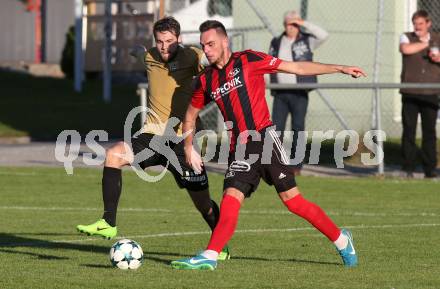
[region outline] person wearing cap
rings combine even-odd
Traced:
[[[303,19],[300,16],[296,11],[289,11],[285,13],[283,20],[284,30],[282,34],[273,38],[270,44],[269,54],[274,57],[287,61],[313,61],[313,51],[321,45],[328,37],[328,32],[317,25]],[[298,133],[305,130],[305,120],[308,104],[308,94],[309,90],[299,89],[293,89],[289,90],[272,90],[270,94],[274,96],[272,112],[272,118],[277,130],[281,132],[281,139],[283,139],[288,115],[291,114],[291,129],[293,133],[291,152],[290,158],[296,162],[290,165],[292,174],[299,175],[302,168],[302,160],[296,161],[295,155],[298,139]],[[317,83],[317,76],[304,76],[282,73],[270,74],[270,83],[292,84],[301,83]]]

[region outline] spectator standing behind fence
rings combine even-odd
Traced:
[[[279,36],[272,39],[270,46],[269,54],[286,61],[313,61],[313,50],[319,46],[327,39],[328,35],[327,31],[316,25],[302,19],[296,11],[289,11],[285,13],[283,25],[284,25],[284,32]],[[276,126],[277,131],[281,131],[281,139],[283,139],[286,122],[289,112],[291,115],[291,127],[294,133],[293,135],[291,153],[291,160],[295,155],[298,138],[298,132],[305,130],[305,119],[308,103],[308,90],[272,90],[271,93],[274,97],[272,116],[273,121]],[[278,73],[270,75],[271,83],[282,83],[286,84],[305,83],[317,83],[317,76],[302,76],[283,73]],[[302,162],[295,164],[291,164],[292,171],[295,175],[299,175],[302,167]]]
[[[420,114],[422,123],[422,137],[421,158],[424,171],[426,178],[432,178],[437,176],[435,172],[437,163],[436,140],[436,124],[439,101],[440,89],[401,89],[402,99],[402,122],[403,128],[402,141],[403,169],[407,177],[412,177],[415,169],[415,164],[418,150],[415,141],[418,115]],[[440,34],[430,31],[432,23],[429,14],[423,10],[419,10],[413,14],[412,19],[414,28],[414,32],[407,32],[401,35],[400,42],[400,52],[402,53],[403,61],[401,79],[402,83],[440,83],[440,55],[439,51],[440,39]]]

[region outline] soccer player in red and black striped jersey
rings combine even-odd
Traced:
[[[221,205],[219,222],[214,230],[206,250],[194,257],[171,262],[173,268],[184,269],[215,270],[218,254],[232,236],[235,230],[241,205],[245,198],[255,191],[261,178],[270,185],[274,185],[280,198],[289,211],[305,219],[334,243],[345,265],[351,267],[357,265],[357,257],[350,232],[345,229],[339,229],[320,207],[304,198],[297,187],[294,175],[289,172],[288,159],[278,136],[273,127],[265,97],[264,74],[279,72],[303,75],[314,75],[336,73],[341,73],[357,77],[366,76],[362,69],[350,66],[323,64],[311,62],[293,62],[283,61],[263,53],[250,50],[232,53],[229,47],[229,40],[224,26],[219,21],[209,20],[200,25],[202,47],[210,65],[196,80],[192,100],[185,117],[183,131],[189,134],[185,139],[185,153],[187,161],[195,171],[201,171],[203,164],[200,155],[193,149],[193,134],[198,113],[208,102],[215,101],[223,115],[225,121],[232,125],[228,128],[231,133],[231,145],[224,185],[224,193]]]

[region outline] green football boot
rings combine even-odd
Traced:
[[[109,240],[116,236],[117,234],[117,226],[113,227],[108,224],[104,219],[101,219],[96,222],[92,224],[88,225],[79,225],[76,227],[79,232],[82,233],[86,234],[90,236],[93,235],[97,235]]]
[[[230,253],[229,246],[227,245],[226,244],[220,253],[219,253],[217,261],[218,260],[222,261],[226,260],[229,260],[231,256]]]

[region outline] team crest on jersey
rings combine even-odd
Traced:
[[[168,63],[168,67],[171,72],[176,71],[178,68],[178,63],[175,61],[173,62]]]
[[[229,72],[228,76],[232,78],[233,77],[235,77],[239,72],[240,74],[240,70],[239,68],[235,68],[230,72]]]

